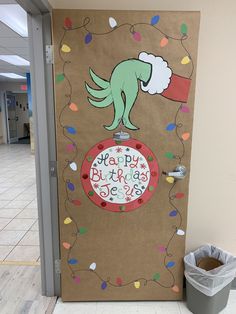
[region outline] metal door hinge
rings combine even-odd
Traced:
[[[55,161],[51,161],[49,162],[49,166],[50,176],[53,177],[57,177],[57,162]]]
[[[55,273],[57,274],[61,274],[61,260],[60,259],[56,259],[55,262]]]
[[[45,53],[46,55],[46,63],[49,64],[54,64],[53,48],[53,45],[46,45]]]

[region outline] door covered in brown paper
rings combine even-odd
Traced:
[[[199,17],[199,12],[106,11],[54,10],[53,15],[53,34],[54,38],[57,141],[59,177],[60,227],[62,282],[62,297],[64,301],[119,300],[177,300],[182,298],[183,268],[182,260],[184,256],[192,130]]]

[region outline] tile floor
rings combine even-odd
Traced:
[[[39,246],[38,223],[37,201],[36,194],[35,161],[34,157],[30,151],[30,145],[18,144],[0,145],[0,262],[35,262],[39,261]]]
[[[41,295],[41,272],[39,266],[32,266],[0,265],[0,314],[51,314],[55,305],[56,297],[46,297]]]
[[[146,302],[80,302],[67,302],[63,303],[60,298],[58,299],[53,313],[56,314],[78,313],[83,314],[147,314],[190,314],[192,313],[188,310],[185,302]],[[231,290],[229,299],[227,307],[220,314],[236,314],[236,290]]]

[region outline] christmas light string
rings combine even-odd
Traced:
[[[170,217],[179,217],[179,225],[173,225],[174,230],[166,246],[159,251],[165,252],[163,260],[164,266],[170,274],[172,279],[172,283],[166,286],[159,282],[160,278],[160,273],[155,273],[152,279],[140,278],[124,283],[120,277],[116,278],[116,282],[112,282],[109,277],[105,279],[100,276],[96,270],[97,263],[93,262],[88,269],[79,269],[71,267],[78,264],[77,258],[71,258],[71,252],[73,248],[78,240],[78,236],[87,232],[86,227],[79,227],[70,210],[70,205],[81,206],[80,200],[74,200],[70,198],[69,191],[74,192],[75,188],[74,184],[66,178],[65,173],[70,167],[72,171],[77,171],[77,167],[76,160],[78,156],[78,149],[75,141],[65,133],[76,134],[76,129],[72,127],[63,124],[62,119],[63,114],[68,108],[72,111],[78,111],[77,105],[71,102],[73,92],[72,85],[66,73],[66,65],[72,63],[63,58],[62,52],[67,53],[71,52],[71,48],[63,42],[68,31],[83,29],[88,33],[85,37],[85,44],[89,44],[94,36],[108,35],[122,27],[129,26],[129,30],[135,40],[140,41],[142,37],[140,33],[135,32],[135,27],[142,25],[152,27],[163,35],[160,45],[162,48],[166,46],[170,39],[180,42],[182,47],[187,54],[180,62],[184,65],[191,62],[192,69],[188,78],[192,77],[194,70],[194,65],[190,54],[183,42],[188,38],[187,33],[187,27],[185,23],[181,25],[182,36],[179,39],[168,35],[155,26],[159,21],[160,16],[154,16],[151,20],[151,24],[145,23],[134,23],[136,24],[125,23],[118,26],[114,18],[109,18],[109,23],[112,28],[110,31],[102,33],[93,32],[86,27],[90,24],[90,18],[86,17],[82,25],[77,27],[72,28],[72,21],[68,18],[65,19],[63,28],[64,30],[59,46],[59,55],[63,65],[63,69],[62,73],[56,75],[56,84],[65,80],[69,87],[69,93],[64,95],[68,100],[61,110],[59,116],[59,122],[60,126],[63,130],[63,135],[70,143],[67,150],[70,152],[75,150],[74,154],[70,160],[66,159],[66,164],[63,169],[62,176],[65,186],[66,197],[64,201],[64,205],[67,216],[64,220],[65,225],[69,224],[73,222],[75,229],[72,235],[74,239],[72,244],[63,241],[63,247],[68,251],[67,256],[68,266],[71,272],[71,276],[77,284],[80,283],[80,278],[76,273],[85,272],[89,272],[94,274],[101,282],[101,289],[106,289],[108,285],[115,287],[123,287],[133,284],[136,289],[140,288],[142,282],[145,287],[150,281],[164,288],[170,288],[178,294],[179,288],[176,284],[175,277],[171,269],[175,265],[175,261],[167,261],[173,256],[169,249],[173,240],[176,235],[185,235],[184,231],[180,229],[182,225],[182,217],[181,213],[176,206],[173,201],[184,197],[184,193],[176,193],[172,195],[174,189],[176,185],[176,181],[172,180],[167,181],[172,184],[168,194],[169,203],[173,210],[169,214]],[[180,104],[175,115],[174,122],[169,124],[165,130],[170,131],[175,130],[176,135],[182,146],[182,151],[181,155],[175,155],[169,151],[165,154],[168,159],[177,159],[180,164],[185,154],[185,146],[184,142],[189,138],[190,134],[186,133],[179,136],[179,129],[183,126],[182,123],[177,123],[178,116],[180,112],[188,113],[189,109],[187,105]]]
[[[67,158],[66,161],[65,159],[66,165],[63,169],[62,173],[62,177],[65,185],[66,198],[64,201],[64,207],[66,212],[68,216],[64,219],[64,224],[69,224],[73,222],[75,226],[75,231],[72,235],[72,236],[76,235],[75,236],[73,243],[71,244],[64,242],[64,248],[68,249],[67,257],[68,265],[68,266],[73,274],[73,269],[71,265],[72,264],[68,262],[71,260],[70,257],[71,251],[78,240],[79,228],[76,222],[76,220],[73,216],[70,210],[69,204],[73,203],[72,202],[71,198],[69,197],[68,186],[68,181],[65,176],[65,173],[69,166],[71,162],[75,162],[78,156],[78,149],[76,144],[71,137],[68,136],[65,132],[67,129],[67,125],[62,124],[62,116],[66,109],[70,106],[72,98],[73,88],[72,90],[72,85],[69,79],[66,74],[66,65],[70,63],[69,61],[65,61],[62,55],[61,50],[61,46],[63,41],[66,34],[65,30],[62,38],[60,42],[60,46],[59,53],[60,58],[63,63],[63,76],[67,83],[68,83],[69,89],[69,93],[64,96],[69,99],[60,112],[59,117],[59,123],[61,127],[63,130],[63,135],[72,145],[75,150],[74,155],[70,160],[70,162]]]
[[[85,37],[85,43],[88,44],[93,40],[93,36],[101,36],[108,35],[116,31],[121,28],[129,26],[129,31],[133,37],[135,41],[141,41],[141,34],[135,31],[135,27],[140,26],[145,26],[150,27],[154,30],[159,32],[164,36],[161,41],[160,44],[161,47],[165,47],[168,43],[170,39],[175,41],[179,41],[182,47],[187,55],[182,59],[181,64],[187,64],[191,62],[192,68],[189,77],[190,79],[192,76],[194,71],[194,67],[191,56],[188,50],[184,45],[184,41],[188,39],[187,31],[187,27],[184,23],[181,25],[181,29],[182,37],[174,37],[164,32],[159,28],[155,25],[159,22],[160,18],[159,16],[154,16],[149,23],[134,23],[136,24],[124,23],[119,26],[114,18],[109,18],[116,22],[114,22],[113,26],[109,19],[109,23],[112,29],[106,32],[96,33],[98,32],[91,31],[88,27],[91,22],[90,17],[85,17],[82,25],[76,27],[72,27],[72,21],[67,17],[64,23],[64,31],[72,31],[80,29],[84,29],[87,33]],[[164,39],[164,45],[162,43]]]

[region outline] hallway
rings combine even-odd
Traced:
[[[35,160],[30,151],[30,145],[0,145],[0,159],[1,163],[0,172],[0,264],[9,264],[24,265],[31,264],[35,265],[39,264],[39,253],[38,219],[37,204],[35,166]]]
[[[0,314],[19,313],[52,313],[56,301],[56,297],[50,298],[41,295],[41,285],[39,259],[38,213],[37,206],[35,163],[35,157],[31,154],[30,145],[18,144],[13,144],[9,145],[0,145],[0,292]]]

